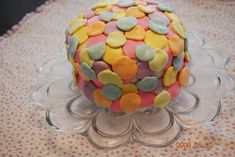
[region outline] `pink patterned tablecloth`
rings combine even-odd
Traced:
[[[195,129],[190,129],[186,130],[177,142],[185,142],[193,144],[198,143],[204,144],[209,142],[211,149],[199,148],[179,148],[176,143],[164,148],[150,148],[137,144],[128,144],[127,146],[108,151],[100,150],[93,147],[89,144],[85,137],[80,135],[56,132],[48,128],[45,119],[45,111],[30,103],[27,97],[30,87],[39,82],[35,70],[36,65],[42,63],[47,59],[57,55],[62,52],[64,40],[64,30],[69,21],[92,4],[95,0],[58,0],[38,9],[38,13],[27,15],[28,19],[24,22],[21,22],[20,28],[14,32],[8,31],[8,35],[0,38],[0,157],[38,157],[42,156],[47,157],[73,157],[77,156],[88,157],[125,157],[142,157],[167,156],[171,157],[194,156],[206,156],[231,157],[235,155],[235,92],[222,101],[222,111],[220,117],[215,123]],[[235,6],[234,1],[210,0],[164,0],[176,7],[176,11],[188,24],[189,31],[197,32],[207,40],[211,44],[223,50],[232,54],[232,63],[235,63]]]

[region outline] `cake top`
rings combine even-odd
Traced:
[[[83,14],[74,19],[66,29],[66,40],[65,44],[69,60],[73,66],[74,72],[73,74],[75,83],[80,90],[92,101],[99,105],[110,109],[115,112],[125,111],[126,112],[132,112],[136,110],[153,106],[161,108],[166,106],[179,95],[181,87],[186,86],[189,78],[189,71],[188,64],[190,60],[190,56],[187,51],[187,39],[185,33],[185,25],[181,19],[174,13],[174,9],[170,6],[153,0],[123,0],[119,1],[115,0],[106,0],[98,2],[94,5]]]

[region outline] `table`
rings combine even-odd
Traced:
[[[235,153],[235,93],[233,93],[222,101],[222,111],[220,117],[215,123],[198,128],[186,130],[177,142],[198,143],[211,143],[212,147],[208,150],[204,148],[178,148],[176,143],[164,148],[150,148],[137,144],[128,144],[127,146],[112,150],[100,150],[92,147],[84,136],[73,134],[56,132],[48,128],[45,121],[45,111],[29,102],[27,95],[31,86],[38,83],[40,81],[37,76],[35,70],[36,65],[42,63],[46,60],[62,52],[64,40],[64,31],[69,21],[92,4],[94,0],[85,1],[81,0],[57,0],[42,7],[37,10],[38,12],[27,15],[27,19],[20,23],[20,28],[14,32],[8,31],[10,35],[6,35],[0,39],[0,157],[38,157],[42,156],[51,157],[76,157],[74,156],[90,157],[94,156],[101,157],[133,157],[142,157],[167,156],[171,157],[194,156],[227,156],[232,157]],[[165,0],[176,8],[176,12],[188,23],[188,30],[198,33],[205,37],[208,42],[224,51],[232,54],[232,63],[235,64],[235,5],[233,1],[224,2],[220,0]],[[235,71],[235,66],[231,66],[231,70]]]

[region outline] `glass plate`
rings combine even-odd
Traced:
[[[164,147],[176,141],[180,136],[183,130],[187,128],[197,127],[204,124],[213,122],[218,117],[221,110],[221,99],[231,92],[235,90],[235,74],[226,70],[225,67],[227,67],[231,58],[229,54],[215,48],[207,48],[207,44],[205,40],[195,33],[187,32],[188,39],[190,49],[189,50],[192,60],[190,65],[191,71],[189,86],[181,90],[181,94],[165,109],[149,108],[132,113],[114,113],[91,102],[77,89],[72,84],[71,71],[72,67],[64,56],[53,58],[38,66],[37,70],[39,77],[43,78],[42,82],[32,88],[29,94],[29,98],[32,103],[44,108],[46,112],[46,121],[51,128],[57,131],[69,132],[82,134],[87,137],[88,141],[94,146],[101,149],[109,149],[119,147],[131,142],[137,142],[147,146],[156,147]]]

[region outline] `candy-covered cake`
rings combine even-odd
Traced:
[[[187,39],[185,33],[185,26],[182,20],[174,13],[174,9],[170,6],[153,0],[123,0],[119,1],[115,0],[105,0],[97,3],[89,9],[83,14],[72,20],[66,31],[66,38],[65,47],[66,45],[68,59],[71,63],[74,69],[73,73],[75,85],[82,91],[87,98],[99,106],[107,108],[114,112],[132,112],[150,107],[164,108],[180,94],[180,89],[186,86],[188,82],[190,73],[188,68],[190,57],[187,51]]]

